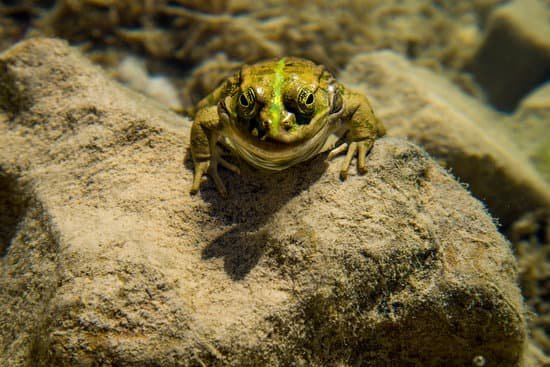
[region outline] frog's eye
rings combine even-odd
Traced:
[[[250,107],[250,105],[254,103],[254,94],[252,90],[250,89],[243,93],[241,94],[239,98],[239,103],[241,107],[246,108]]]
[[[307,116],[311,115],[315,109],[315,98],[313,92],[307,88],[304,87],[299,90],[297,98],[297,106],[300,113]]]
[[[244,118],[251,118],[255,116],[256,110],[256,97],[253,89],[249,87],[246,91],[240,94],[237,100],[238,102],[238,107],[239,115]]]

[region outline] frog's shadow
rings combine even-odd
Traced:
[[[202,251],[202,256],[204,260],[223,257],[225,271],[233,280],[242,280],[256,266],[266,250],[269,240],[268,230],[264,226],[268,219],[276,213],[290,200],[306,190],[321,177],[327,168],[326,154],[321,154],[312,160],[302,163],[280,172],[272,173],[267,173],[255,170],[243,162],[240,162],[241,174],[239,175],[222,168],[218,169],[220,177],[226,185],[229,193],[227,198],[223,198],[217,191],[211,179],[203,183],[199,195],[209,204],[209,213],[220,225],[230,228],[209,243]],[[192,161],[186,157],[186,166],[192,169]]]

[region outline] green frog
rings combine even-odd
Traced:
[[[220,194],[226,197],[227,191],[218,174],[218,165],[222,166],[236,173],[240,172],[239,168],[222,157],[222,145],[233,155],[241,158],[252,166],[265,171],[280,171],[330,150],[329,159],[346,152],[346,156],[341,165],[340,178],[345,181],[353,158],[357,156],[357,170],[362,174],[366,172],[366,157],[376,138],[385,134],[385,129],[375,116],[366,96],[348,89],[341,84],[322,66],[305,59],[294,57],[286,57],[243,66],[236,74],[229,78],[208,96],[198,103],[191,130],[191,152],[194,163],[194,178],[190,192],[194,194],[199,191],[203,175],[208,174],[213,180]]]

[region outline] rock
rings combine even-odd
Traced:
[[[339,159],[327,165],[322,156],[279,174],[262,174],[244,166],[241,177],[226,171],[220,172],[232,195],[222,200],[210,181],[197,197],[187,194],[192,180],[188,149],[189,122],[148,99],[114,83],[63,42],[49,39],[33,39],[17,45],[0,56],[0,107],[0,187],[7,187],[0,204],[17,212],[17,220],[0,221],[5,243],[0,268],[0,364],[48,366],[162,366],[385,365],[465,366],[484,361],[489,365],[521,366],[526,336],[523,306],[516,280],[516,266],[507,241],[501,236],[483,206],[421,149],[398,138],[379,139],[368,158],[368,174],[338,181]]]
[[[513,132],[516,141],[518,145],[529,157],[537,169],[548,183],[550,180],[550,82],[547,82],[536,89],[521,101],[512,118],[506,120],[506,127]]]
[[[545,118],[550,118],[550,80],[537,88],[524,99],[520,103],[517,113],[522,114],[539,114],[544,115]]]
[[[490,102],[499,108],[510,111],[514,109],[519,101],[537,85],[547,79],[550,71],[550,8],[546,0],[515,0],[498,7],[491,13],[484,39],[470,64],[477,80],[484,88]]]
[[[389,135],[408,139],[420,145],[469,186],[472,193],[486,204],[502,225],[508,226],[523,214],[550,205],[550,189],[526,157],[518,148],[501,124],[506,117],[486,107],[471,97],[467,96],[449,82],[425,69],[414,66],[402,57],[390,50],[356,56],[340,76],[341,80],[364,91],[370,98],[374,109],[387,128]]]
[[[529,329],[533,347],[537,347],[546,352],[546,356],[539,358],[539,365],[546,366],[550,365],[550,356],[548,352],[550,348],[550,336],[547,332],[547,321],[550,310],[550,277],[548,277],[548,270],[550,266],[550,207],[526,215],[513,224],[510,229],[510,238],[512,242],[514,251],[518,257],[519,281],[525,302],[531,315],[528,320]],[[536,362],[528,365],[537,366]]]

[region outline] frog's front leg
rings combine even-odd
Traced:
[[[342,164],[340,172],[340,179],[346,180],[352,159],[357,155],[357,169],[360,174],[366,173],[366,157],[373,145],[376,138],[385,134],[385,129],[375,116],[368,100],[365,96],[359,93],[348,91],[344,91],[343,101],[344,109],[342,115],[342,119],[347,122],[349,128],[348,137],[349,143],[345,143],[337,147],[329,153],[329,160],[347,150],[346,156]]]
[[[227,191],[217,171],[218,163],[234,172],[239,173],[239,168],[221,158],[221,153],[217,143],[222,124],[218,112],[217,106],[208,106],[197,111],[191,130],[191,152],[194,164],[194,177],[190,193],[194,194],[198,192],[200,188],[202,177],[207,173],[213,179],[217,189],[223,197],[227,196]]]

